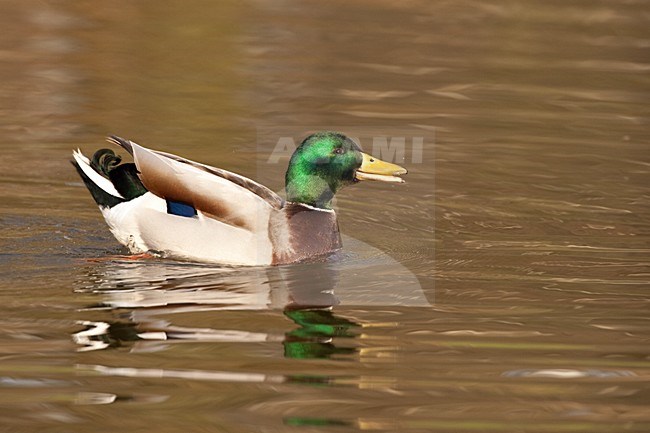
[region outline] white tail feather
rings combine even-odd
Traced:
[[[115,188],[113,184],[107,179],[102,176],[93,169],[90,164],[90,160],[82,154],[80,150],[73,150],[73,157],[81,169],[88,178],[99,187],[107,193],[118,198],[124,198]]]

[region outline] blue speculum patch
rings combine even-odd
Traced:
[[[192,206],[184,203],[167,200],[167,213],[169,214],[186,217],[193,217],[197,215],[196,209]]]

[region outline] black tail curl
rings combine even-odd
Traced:
[[[91,166],[93,169],[107,178],[110,179],[110,172],[118,166],[122,159],[121,156],[115,154],[114,150],[108,149],[100,149],[94,153],[91,162]]]
[[[102,176],[109,180],[122,197],[116,197],[105,191],[88,177],[74,160],[72,162],[93,197],[99,206],[104,207],[112,207],[116,205],[133,199],[141,196],[148,191],[142,183],[138,176],[138,172],[134,163],[121,163],[122,158],[110,149],[100,149],[95,152],[90,162],[92,169]]]
[[[92,167],[101,174],[109,179],[116,189],[127,201],[138,197],[144,194],[148,191],[143,184],[138,176],[138,172],[134,163],[124,163],[120,164],[122,160],[121,156],[115,154],[113,150],[109,149],[99,149],[93,156],[91,163]]]

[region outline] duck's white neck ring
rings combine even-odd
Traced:
[[[336,212],[332,209],[328,209],[320,208],[303,203],[295,202],[288,202],[290,203],[307,208],[311,210],[321,211],[324,212],[334,213]]]

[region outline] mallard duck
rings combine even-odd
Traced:
[[[344,186],[367,180],[402,183],[407,170],[397,165],[382,161],[362,152],[360,147],[345,135],[334,132],[320,132],[307,137],[292,155],[286,174],[286,200],[264,186],[238,174],[192,161],[172,154],[148,149],[133,142],[116,136],[109,137],[107,141],[122,147],[133,156],[134,163],[121,163],[121,158],[109,149],[99,149],[90,160],[78,150],[74,151],[72,162],[100,209],[113,235],[134,254],[156,252],[177,259],[235,265],[273,265],[293,263],[328,255],[342,247],[336,215],[332,207],[332,198]]]

